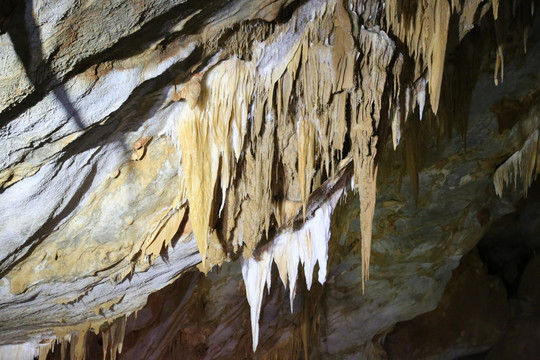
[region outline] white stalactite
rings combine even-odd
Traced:
[[[298,272],[298,263],[303,266],[308,291],[311,287],[315,264],[319,263],[318,280],[322,285],[326,281],[328,252],[328,242],[330,238],[330,225],[332,212],[343,192],[342,188],[332,195],[328,201],[320,206],[311,218],[307,220],[301,229],[293,232],[284,232],[280,234],[256,256],[242,261],[242,273],[246,288],[247,299],[250,306],[253,344],[253,351],[257,349],[259,333],[259,320],[263,294],[265,285],[270,293],[271,281],[271,272],[273,261],[277,265],[280,277],[284,285],[287,286],[287,278],[289,286],[291,311],[293,313],[293,306],[296,289],[296,284]]]

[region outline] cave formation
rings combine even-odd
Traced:
[[[540,357],[540,196],[536,175],[540,170],[540,24],[537,0],[218,0],[210,2],[188,0],[32,1],[3,0],[0,10],[0,359],[491,359],[534,359]]]

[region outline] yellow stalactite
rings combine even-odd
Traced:
[[[178,120],[178,134],[182,155],[182,163],[186,194],[189,202],[191,222],[204,267],[205,268],[211,217],[213,209],[218,175],[220,175],[223,197],[228,188],[244,143],[249,104],[253,93],[253,64],[244,62],[238,59],[231,59],[218,65],[207,72],[201,82],[201,90],[197,104],[193,109],[185,107]]]
[[[303,217],[305,221],[307,203],[311,192],[311,185],[314,168],[315,144],[316,129],[313,123],[309,120],[304,118],[300,120],[299,119],[297,132],[298,136],[298,172],[302,201]]]
[[[450,8],[447,0],[438,0],[435,7],[435,13],[432,19],[433,23],[433,30],[434,30],[431,47],[431,61],[429,65],[430,80],[429,82],[430,100],[433,111],[436,115],[439,106],[441,87],[444,67],[448,30],[448,26],[450,18]]]
[[[498,19],[499,1],[500,0],[492,0],[492,4],[493,14],[494,19],[496,20]]]

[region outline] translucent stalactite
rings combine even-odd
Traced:
[[[308,291],[311,287],[315,264],[319,264],[318,280],[322,285],[326,280],[328,253],[328,242],[330,238],[330,217],[344,189],[340,189],[332,195],[328,201],[320,206],[315,212],[312,218],[308,219],[299,230],[291,232],[284,232],[278,235],[273,241],[256,255],[242,262],[242,273],[246,288],[246,295],[250,306],[253,344],[254,352],[258,345],[260,309],[265,286],[270,292],[271,284],[271,275],[272,263],[276,263],[280,278],[285,286],[289,285],[291,312],[293,312],[293,305],[296,292],[298,265],[302,266],[306,280]]]

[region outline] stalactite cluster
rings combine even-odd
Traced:
[[[502,28],[498,19],[498,2],[488,3],[439,0],[415,2],[389,1],[383,5],[376,1],[312,1],[299,7],[289,21],[259,32],[266,34],[251,44],[253,50],[249,59],[220,60],[204,74],[195,87],[198,98],[183,95],[187,102],[176,121],[179,131],[177,137],[182,153],[182,167],[191,220],[205,269],[230,257],[241,245],[246,259],[245,274],[252,314],[254,349],[257,343],[257,322],[263,288],[274,258],[280,269],[285,268],[275,253],[263,255],[257,261],[250,259],[257,246],[273,236],[269,230],[281,227],[300,209],[307,226],[306,209],[312,190],[336,173],[338,163],[346,157],[352,160],[354,170],[353,188],[360,196],[362,284],[369,278],[369,264],[379,156],[386,139],[386,129],[390,127],[394,149],[398,148],[409,118],[414,116],[421,121],[427,104],[436,116],[442,103],[443,79],[451,18],[457,16],[459,40],[463,39],[492,5],[496,30]],[[415,139],[409,139],[406,148],[406,162],[414,187],[418,193]],[[502,45],[498,45],[494,79],[503,71]],[[235,37],[234,45],[241,57],[250,46]],[[289,215],[283,216],[283,203],[296,203]],[[497,175],[496,184],[509,181],[504,175]],[[294,295],[294,281],[289,277],[291,300]],[[206,259],[209,248],[213,251],[212,260]],[[513,163],[523,163],[518,153]],[[191,79],[184,89],[194,86]],[[296,273],[292,266],[287,273]],[[308,235],[303,242],[311,243]]]
[[[86,346],[87,331],[95,330],[97,335],[101,332],[103,343],[103,360],[109,359],[115,360],[122,351],[126,325],[126,316],[121,317],[110,321],[105,320],[100,323],[94,324],[85,324],[76,328],[58,328],[54,330],[56,337],[48,342],[34,343],[27,343],[19,345],[4,346],[0,347],[0,359],[16,359],[14,360],[33,359],[46,360],[50,352],[59,351],[61,360],[85,360],[87,351]]]
[[[416,131],[428,117],[447,117],[460,94],[445,90],[445,68],[450,44],[455,48],[484,17],[492,16],[497,44],[494,74],[495,82],[502,81],[504,72],[503,45],[509,14],[520,18],[526,40],[527,25],[534,11],[534,1],[396,0],[382,2],[378,0],[311,0],[297,5],[290,17],[276,22],[248,21],[232,29],[204,33],[199,37],[210,59],[192,67],[183,83],[172,84],[167,105],[175,108],[163,133],[180,154],[178,194],[170,207],[164,207],[152,223],[151,232],[130,247],[132,266],[118,276],[117,282],[127,277],[130,272],[144,270],[168,246],[187,216],[202,259],[201,270],[207,272],[215,265],[243,256],[243,275],[251,311],[253,350],[257,348],[260,310],[265,285],[270,292],[272,264],[276,263],[282,283],[289,288],[292,310],[299,263],[303,268],[309,290],[317,262],[319,283],[325,282],[331,214],[341,195],[351,187],[360,197],[362,289],[369,278],[370,255],[377,190],[377,176],[383,150],[391,139],[393,149],[404,153],[404,164],[411,176],[412,187],[418,192],[416,141],[420,135]],[[494,184],[500,196],[504,185],[517,180],[518,174],[523,174],[523,189],[527,189],[538,166],[538,131],[537,127],[518,151],[496,170]],[[110,325],[95,324],[77,332],[76,337],[57,331],[63,345],[71,340],[71,359],[84,359],[84,333],[90,329],[102,331],[104,360],[109,352],[112,359],[121,351],[125,322],[125,317]],[[145,158],[146,147],[155,139],[145,136],[133,145],[132,162]],[[323,198],[312,195],[324,184],[340,184]],[[23,279],[12,284],[16,291],[24,292],[30,280]],[[52,347],[52,343],[38,347],[41,360]],[[513,11],[501,11],[502,6],[510,6]]]

